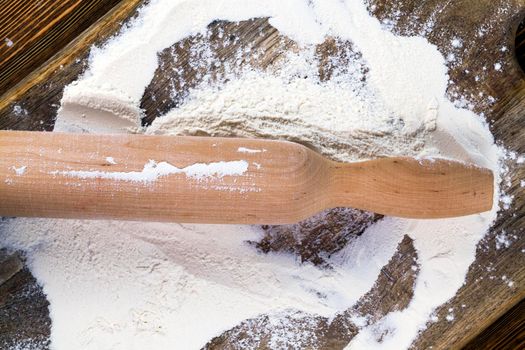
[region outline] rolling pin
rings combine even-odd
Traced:
[[[325,158],[304,146],[292,142],[252,139],[134,135],[101,135],[34,132],[0,131],[0,216],[130,220],[222,224],[280,224],[295,223],[328,208],[339,207],[352,207],[391,216],[426,219],[462,216],[490,210],[493,204],[494,178],[490,170],[459,162],[441,159],[384,158],[352,163],[339,163]]]

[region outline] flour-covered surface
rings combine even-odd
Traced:
[[[368,225],[370,217],[359,224],[359,218],[367,218],[367,214],[347,212],[348,217],[356,220],[356,230],[353,235],[343,230],[340,246],[326,246],[313,240],[314,235],[308,235],[308,229],[315,225],[303,222],[300,233],[297,227],[285,228],[266,228],[266,236],[252,237],[246,233],[242,241],[246,242],[246,252],[256,252],[260,250],[269,252],[276,251],[284,258],[285,266],[299,268],[302,279],[309,275],[306,271],[326,274],[326,277],[333,277],[333,271],[337,272],[341,262],[337,257],[345,256],[345,248],[350,255],[342,260],[360,262],[367,260],[379,261],[379,266],[370,269],[371,265],[362,269],[361,274],[353,275],[349,280],[355,281],[356,276],[361,276],[364,282],[362,294],[358,301],[346,310],[342,309],[334,318],[321,315],[327,310],[311,308],[303,303],[309,297],[301,296],[299,301],[304,304],[296,304],[302,311],[279,312],[250,318],[236,325],[207,345],[211,347],[242,347],[249,344],[263,346],[292,343],[297,346],[308,345],[320,348],[340,348],[346,346],[358,332],[366,335],[367,331],[372,331],[379,340],[388,341],[390,329],[395,330],[400,321],[395,322],[392,316],[399,312],[410,308],[410,303],[413,299],[418,275],[421,280],[420,257],[414,246],[414,241],[403,234],[381,236],[382,229],[372,232],[368,230],[361,236],[357,237],[361,230]],[[460,65],[456,63],[456,68],[450,71],[452,82],[464,89],[458,92],[459,99],[454,97],[453,84],[448,83],[448,90],[451,97],[463,106],[466,100],[478,111],[483,111],[496,120],[494,131],[507,135],[497,124],[507,116],[502,108],[491,113],[490,103],[494,103],[496,107],[504,105],[512,108],[512,99],[504,94],[508,90],[496,89],[488,83],[494,81],[501,82],[497,74],[513,73],[509,54],[503,48],[491,49],[492,45],[479,45],[479,41],[467,41],[473,28],[485,31],[482,37],[488,37],[500,44],[502,31],[508,30],[507,21],[504,16],[506,11],[517,13],[514,3],[487,5],[496,7],[485,9],[489,14],[499,13],[498,8],[506,9],[499,17],[495,16],[491,23],[486,23],[486,16],[481,16],[484,22],[474,22],[475,16],[467,24],[460,20],[440,20],[447,14],[461,12],[461,4],[413,4],[407,0],[388,7],[384,4],[369,4],[369,10],[373,11],[382,21],[384,26],[393,30],[410,34],[412,31],[429,36],[431,41],[437,42],[450,66],[459,59],[469,72],[487,72],[471,76],[475,83],[462,79]],[[524,264],[515,262],[523,261],[523,242],[519,230],[523,225],[523,217],[518,214],[512,215],[512,210],[519,209],[515,202],[520,200],[520,196],[514,192],[521,175],[515,168],[520,166],[519,157],[524,151],[517,138],[512,138],[507,144],[516,153],[509,153],[507,158],[510,187],[504,189],[510,193],[503,197],[511,216],[501,218],[492,234],[488,235],[477,247],[477,262],[471,265],[466,284],[460,291],[460,295],[449,304],[438,309],[431,315],[427,324],[428,330],[420,336],[416,346],[424,348],[430,346],[446,348],[455,342],[462,342],[461,337],[471,328],[481,324],[479,319],[490,319],[499,306],[488,301],[483,297],[487,290],[502,300],[515,298],[523,288],[523,271],[519,268]],[[284,39],[265,19],[237,23],[217,22],[209,28],[211,33],[205,32],[201,40],[197,34],[192,40],[197,43],[210,39],[209,34],[222,29],[227,33],[228,40],[234,33],[232,42],[249,43],[255,41],[262,50],[260,57],[268,55],[269,59],[259,65],[263,68],[279,65],[285,58],[284,53],[297,52],[292,41]],[[188,96],[189,89],[175,85],[176,89],[169,89],[171,82],[154,83],[158,77],[177,77],[178,72],[166,74],[158,70],[140,105],[148,106],[146,124],[154,117],[163,114],[173,107],[181,106]],[[358,53],[352,51],[351,46],[339,40],[329,39],[312,52],[319,53],[319,80],[322,82],[333,77],[334,63],[351,61],[357,63],[349,75],[365,79],[369,72],[358,63],[363,60]],[[166,244],[165,239],[152,235],[149,242],[155,247],[160,243],[167,248],[162,252],[168,256],[168,261],[158,266],[162,271],[170,262],[190,266],[190,274],[203,276],[209,279],[209,275],[203,274],[202,264],[206,262],[210,272],[218,273],[222,270],[215,259],[218,255],[186,255],[192,249]],[[201,65],[207,67],[209,56],[195,59],[194,55],[210,53],[199,49],[197,44],[185,49],[183,44],[177,55],[182,58],[187,51],[192,64],[183,65],[182,73],[190,78],[181,80],[192,87],[198,87],[203,80],[196,77]],[[333,139],[329,132],[321,132],[319,137],[317,132],[305,137],[301,134],[295,141],[314,140],[309,146],[317,148],[329,155],[331,149],[338,147],[340,140],[329,145],[324,141]],[[316,283],[315,278],[307,283],[313,283],[318,307],[328,302],[328,307],[336,307],[330,295],[325,295],[330,285],[326,283]],[[210,134],[219,130],[224,133],[231,133],[237,130],[246,130],[245,125],[227,120],[221,128],[201,129],[196,134],[201,133]],[[26,231],[44,230],[43,244],[46,240],[45,236],[54,236],[61,230],[45,229],[46,223],[21,222],[13,225],[28,225]],[[377,136],[368,134],[361,149],[368,151],[373,150],[374,140],[381,139],[381,135]],[[269,125],[265,137],[270,137],[277,128],[278,123],[271,124],[263,115],[261,125]],[[141,313],[139,319],[152,324],[162,324],[162,321],[150,323],[157,316]],[[353,286],[340,294],[347,298],[353,294],[358,298],[359,290]],[[167,49],[161,56],[161,67],[173,57]],[[461,246],[461,234],[450,238],[452,246]],[[361,153],[349,151],[346,156],[361,157],[376,153]],[[311,269],[308,262],[315,262],[322,258],[321,268]],[[326,226],[321,219],[317,230],[322,231],[333,226],[333,222]],[[425,106],[430,117],[435,108],[431,100]],[[262,255],[262,261],[273,261],[272,268],[278,268],[271,253],[269,258]],[[238,55],[238,49],[226,48],[225,55]],[[81,249],[76,250],[66,245],[68,251],[72,251],[71,257],[81,253]],[[252,128],[245,136],[258,136],[256,128]],[[195,230],[189,229],[190,235],[181,238],[182,242],[191,241],[191,234]],[[383,228],[391,226],[388,218],[380,222]],[[98,253],[95,260],[90,261],[89,266],[99,266]],[[176,130],[177,124],[171,126],[160,128],[165,131]],[[222,275],[231,287],[231,273]],[[130,270],[110,270],[116,276],[122,276],[122,272]],[[201,89],[203,101],[211,90]],[[479,63],[481,57],[491,57],[485,59],[485,70]],[[119,230],[117,225],[104,225],[107,231],[111,228]],[[91,331],[96,333],[105,328],[98,325]],[[73,231],[86,230],[82,225],[73,227]],[[204,250],[208,243],[204,240],[198,246]],[[358,148],[352,143],[341,149]],[[166,91],[167,96],[148,90]],[[389,131],[397,131],[394,123],[389,126]],[[495,55],[501,55],[501,60],[493,63]],[[74,240],[82,248],[83,241],[79,238]],[[496,63],[500,63],[499,69],[490,70]],[[187,261],[181,261],[177,253],[181,253]],[[71,275],[65,266],[63,276]],[[172,95],[173,91],[181,91],[181,96]],[[159,274],[154,273],[150,277],[154,281]],[[230,272],[235,265],[235,258],[230,265]],[[113,325],[109,328],[111,331],[120,330]],[[152,306],[145,308],[150,312],[156,309]],[[231,312],[233,318],[241,316],[237,313]],[[474,57],[474,63],[468,64],[470,57]],[[498,99],[504,99],[506,104],[498,103]],[[375,340],[365,338],[369,345]],[[221,75],[217,74],[216,81],[220,82]],[[364,287],[371,280],[368,291]],[[227,303],[227,293],[224,298],[219,298]],[[155,294],[149,300],[157,301]],[[292,232],[294,240],[284,239],[290,237]],[[447,339],[449,335],[460,339]],[[187,128],[192,134],[196,129]],[[506,225],[505,231],[498,225]],[[213,309],[207,307],[207,315]],[[122,333],[127,335],[127,330],[121,329]],[[470,100],[466,91],[473,95]],[[227,322],[222,318],[222,327]],[[140,240],[144,240],[144,235],[140,234]],[[382,242],[381,238],[392,238]],[[133,256],[129,255],[121,257],[125,259]],[[407,322],[408,329],[412,329],[410,323]],[[338,231],[337,225],[331,232]],[[297,124],[287,130],[294,130]],[[286,302],[286,296],[279,300]],[[358,85],[360,80],[351,82]],[[409,12],[412,16],[402,16]],[[333,152],[332,156],[337,156],[338,152]],[[60,225],[70,225],[61,221]],[[27,243],[19,244],[27,248]],[[255,280],[247,280],[248,285]],[[416,132],[417,137],[424,136]],[[131,297],[128,301],[137,301]],[[151,332],[158,333],[152,329],[148,328]],[[189,109],[186,105],[187,111],[199,109]],[[384,141],[378,145],[385,146]],[[331,237],[322,234],[320,237]],[[145,288],[144,295],[149,292]],[[429,237],[427,232],[423,237]],[[374,241],[374,236],[380,240]],[[299,285],[299,291],[304,289]],[[513,263],[506,263],[511,259]],[[325,286],[325,290],[318,289]],[[235,250],[228,253],[234,254]],[[450,268],[445,274],[450,273]],[[483,95],[479,95],[480,89]]]
[[[418,270],[414,263],[417,258],[411,239],[405,236],[398,246],[395,254],[388,263],[381,270],[376,282],[370,291],[366,294],[351,308],[338,315],[332,319],[300,313],[291,313],[283,315],[266,315],[251,319],[215,338],[206,345],[205,349],[239,348],[277,348],[290,347],[324,349],[339,349],[344,348],[364,324],[370,322],[376,322],[390,312],[402,310],[407,307],[410,300],[413,296],[413,287]],[[238,339],[237,345],[231,347],[231,339]],[[377,306],[376,301],[381,299],[381,304]]]
[[[0,248],[0,321],[0,342],[2,349],[43,349],[49,346],[50,327],[51,321],[48,314],[48,301],[41,287],[35,280],[19,255]]]
[[[199,179],[203,179],[212,177],[219,178],[227,176],[243,175],[247,170],[249,164],[243,160],[227,162],[201,163],[196,163],[183,168],[179,168],[167,162],[157,162],[151,159],[144,167],[142,171],[119,172],[101,171],[54,171],[50,173],[51,175],[84,179],[96,179],[98,178],[132,182],[147,183],[154,182],[160,178],[174,174],[183,174],[190,178]]]

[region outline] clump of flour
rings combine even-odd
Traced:
[[[415,129],[407,130],[405,120],[385,106],[382,99],[377,98],[376,92],[358,78],[366,79],[353,71],[338,74],[326,81],[321,81],[318,70],[320,63],[314,56],[315,47],[308,47],[297,53],[287,54],[280,64],[269,71],[250,69],[228,76],[227,83],[211,84],[206,81],[191,91],[182,105],[161,118],[156,119],[145,133],[154,134],[230,136],[285,139],[305,144],[334,159],[347,161],[389,155],[416,155],[423,148],[424,136],[434,124],[419,120]]]
[[[407,234],[412,240],[418,257],[417,275],[412,299],[404,310],[394,311],[374,322],[356,322],[360,332],[349,343],[349,349],[408,348],[438,307],[451,298],[462,285],[469,266],[474,261],[477,242],[484,236],[496,216],[498,197],[492,212],[459,218],[428,221],[386,218],[368,227],[361,236],[328,258],[331,270],[300,263],[287,254],[260,255],[247,241],[255,241],[262,235],[258,227],[58,220],[14,219],[1,223],[1,244],[26,251],[30,267],[49,298],[52,321],[52,343],[55,349],[142,348],[199,348],[214,337],[244,321],[265,314],[273,315],[276,325],[296,313],[332,318],[356,304],[373,286],[380,273]],[[387,155],[443,156],[476,163],[497,172],[499,152],[484,121],[474,113],[456,108],[445,96],[448,78],[445,58],[423,38],[395,36],[367,12],[365,4],[359,0],[277,1],[253,1],[229,0],[217,5],[215,1],[151,0],[135,21],[103,47],[93,50],[88,72],[65,90],[56,130],[127,132],[127,128],[140,126],[140,100],[157,67],[157,52],[191,35],[205,32],[207,24],[218,19],[237,21],[269,16],[272,25],[298,44],[299,50],[286,56],[279,64],[269,70],[243,69],[229,77],[228,81],[200,85],[191,90],[181,105],[153,123],[145,132],[157,134],[207,134],[213,136],[249,136],[286,139],[302,142],[335,159],[348,161]],[[356,80],[355,71],[342,72],[325,81],[320,78],[313,47],[330,37],[337,37],[351,42],[367,72]],[[279,344],[294,345],[295,339],[280,335]],[[78,316],[71,320],[71,309]]]

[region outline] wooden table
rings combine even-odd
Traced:
[[[77,77],[86,68],[85,59],[92,44],[102,42],[119,29],[121,23],[132,17],[142,0],[52,1],[0,0],[0,41],[0,108],[0,129],[52,130],[63,87]],[[514,51],[514,42],[518,24],[525,16],[525,0],[394,1],[372,0],[373,13],[383,21],[389,20],[396,32],[406,34],[425,31],[428,39],[446,52],[453,37],[466,38],[460,64],[450,66],[451,83],[448,94],[470,95],[474,110],[485,113],[495,137],[509,149],[519,154],[525,154],[525,75],[518,65]],[[490,234],[478,244],[476,261],[469,270],[466,283],[448,303],[439,308],[437,314],[441,321],[429,325],[414,344],[414,348],[448,349],[465,347],[470,349],[493,348],[524,348],[525,308],[525,188],[520,187],[519,181],[525,178],[525,167],[509,160],[509,185],[505,190],[515,197],[511,209],[501,213]],[[19,255],[0,250],[0,348],[6,348],[15,343],[31,341],[45,349],[48,344],[50,321],[47,311],[47,302],[39,286],[24,265]],[[411,295],[411,286],[415,278],[406,259],[417,255],[410,240],[407,236],[369,294],[374,303],[363,303],[357,307],[373,312],[377,318],[392,310],[406,306]],[[234,23],[216,22],[209,29],[213,31],[221,27],[227,34],[238,38],[241,44],[255,41],[252,34],[256,28],[263,36],[255,45],[266,53],[257,64],[263,67],[270,65],[294,43],[280,37],[265,19]],[[169,94],[169,77],[158,70],[142,101],[147,123],[177,104],[177,99],[162,99]],[[338,349],[345,345],[354,333],[340,330],[343,324],[328,325],[320,319],[316,326],[324,349]],[[304,241],[291,243],[302,259],[315,262],[316,256],[306,256],[300,247],[337,251],[338,245],[312,246],[313,238],[323,230],[307,231]],[[235,329],[213,340],[208,347],[222,349],[235,335]],[[338,51],[338,42],[329,41],[319,48],[325,57]],[[362,231],[360,214],[332,213],[336,223],[338,215],[354,215],[354,234]],[[258,242],[262,251],[283,249],[283,242]],[[496,249],[497,237],[504,231],[513,244]],[[525,58],[525,35],[523,27],[517,45],[519,54]],[[161,66],[170,68],[170,53],[166,50],[160,54]],[[444,317],[451,306],[455,311],[455,322],[447,322]],[[183,45],[177,52],[183,64],[188,59]],[[197,82],[193,73],[185,77],[188,88]],[[298,227],[273,227],[264,230],[280,230],[285,233]],[[504,68],[501,73],[491,68],[495,62],[501,62]],[[232,50],[224,50],[221,57],[227,61]],[[504,275],[515,283],[511,287],[500,277]],[[434,22],[432,30],[425,30],[424,23]],[[29,117],[21,117],[20,110],[26,110]],[[339,232],[337,225],[333,225],[330,232]],[[199,37],[195,37],[182,44],[188,45]],[[365,217],[372,221],[378,217]],[[495,102],[486,98],[489,94]]]

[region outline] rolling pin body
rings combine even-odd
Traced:
[[[193,223],[250,224],[283,224],[297,222],[327,208],[348,206],[388,215],[415,218],[440,218],[466,215],[486,211],[492,207],[493,175],[489,170],[446,160],[418,160],[407,158],[383,158],[370,161],[344,164],[331,161],[301,145],[290,142],[246,139],[129,135],[98,135],[0,131],[0,216],[9,216],[166,221]]]

